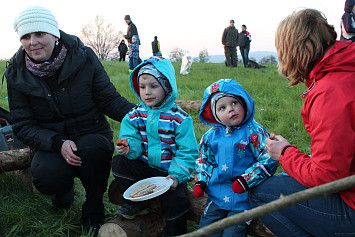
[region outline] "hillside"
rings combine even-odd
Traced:
[[[272,51],[256,51],[254,52],[250,52],[249,54],[249,58],[251,59],[255,58],[254,59],[258,62],[264,57],[270,56],[271,55],[275,57],[277,61],[277,53]],[[225,56],[223,55],[210,55],[209,57],[209,61],[207,62],[214,63],[224,63],[225,59]],[[238,51],[238,60],[242,60],[239,50]]]

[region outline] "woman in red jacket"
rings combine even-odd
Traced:
[[[301,113],[305,127],[312,139],[311,146],[311,155],[304,154],[298,150],[296,146],[291,146],[287,140],[279,135],[274,140],[266,139],[268,152],[272,158],[279,161],[287,175],[281,174],[268,179],[250,191],[249,198],[252,208],[278,199],[280,194],[287,195],[349,176],[355,174],[355,52],[355,45],[350,41],[336,41],[337,35],[333,26],[329,25],[326,19],[322,13],[313,9],[304,9],[290,15],[280,23],[276,32],[276,47],[279,59],[279,72],[290,80],[292,86],[304,82],[308,88],[302,96],[305,100]],[[261,218],[262,222],[275,234],[279,237],[284,236],[355,236],[355,187],[350,189],[304,202],[270,214]]]

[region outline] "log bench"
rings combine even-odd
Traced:
[[[128,220],[117,218],[110,220],[101,227],[99,233],[100,237],[156,237],[161,236],[164,226],[164,222],[160,216],[160,207],[158,199],[151,199],[150,204],[151,209],[149,214],[142,216],[138,216],[132,220]],[[201,215],[204,209],[207,197],[205,196],[198,198],[195,197],[192,190],[189,190],[189,196],[191,203],[191,211],[188,220],[192,223],[198,223]],[[274,234],[257,219],[253,220],[248,230],[248,235],[259,237],[276,237]],[[108,192],[109,201],[114,204],[119,205],[123,205],[123,198],[118,191],[118,184],[113,180],[109,187]]]

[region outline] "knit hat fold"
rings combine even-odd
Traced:
[[[49,33],[56,37],[60,38],[60,34],[57,21],[52,13],[48,9],[38,6],[32,6],[27,8],[19,14],[18,18],[15,19],[14,26],[15,31],[18,33],[20,41],[24,35],[35,32],[44,32]]]

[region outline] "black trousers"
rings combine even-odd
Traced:
[[[187,218],[190,207],[190,201],[188,197],[187,183],[179,184],[175,190],[170,190],[160,196],[159,199],[161,207],[162,217],[166,222],[166,225],[163,236],[174,236],[186,233]],[[151,167],[146,163],[140,160],[131,160],[123,156],[118,155],[114,157],[111,163],[114,176],[117,183],[120,194],[123,194],[131,185],[140,180],[151,177],[160,176],[166,177],[168,173]],[[125,200],[128,204],[131,201]]]
[[[126,53],[124,54],[120,54],[119,59],[119,61],[123,61],[124,62],[126,57]]]
[[[82,165],[78,167],[69,165],[60,154],[54,152],[40,151],[35,152],[32,160],[31,167],[33,178],[33,183],[39,192],[49,195],[67,193],[73,186],[75,176],[80,179],[86,192],[86,200],[82,207],[82,221],[85,223],[89,222],[92,223],[103,224],[105,219],[103,200],[103,195],[107,188],[107,184],[110,171],[110,163],[112,158],[114,147],[111,135],[91,134],[82,136],[75,141],[78,149],[76,153],[82,160]]]
[[[226,61],[226,66],[231,67],[237,67],[238,65],[237,51],[236,47],[234,47],[224,46],[224,50]]]

